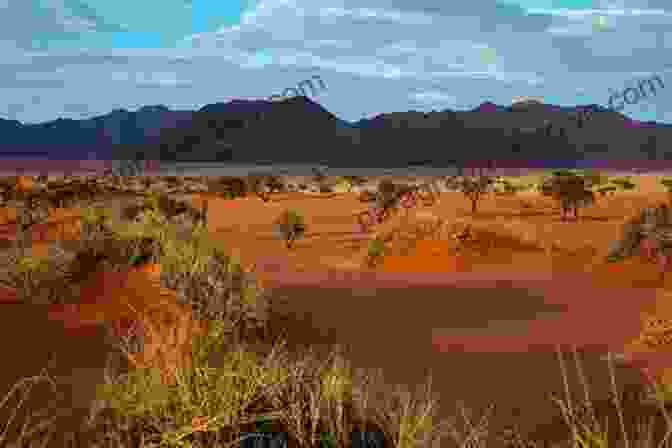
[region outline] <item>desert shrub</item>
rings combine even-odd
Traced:
[[[334,190],[333,189],[331,186],[323,184],[322,183],[319,187],[319,192],[322,193],[333,193]]]
[[[582,173],[582,177],[586,180],[586,184],[587,188],[600,188],[604,186],[610,182],[609,176],[605,173],[601,171],[597,170],[586,170]]]
[[[482,176],[473,178],[471,177],[462,178],[459,183],[458,189],[471,201],[471,212],[476,214],[478,203],[485,195],[491,191],[494,184],[494,179],[487,176]]]
[[[629,191],[633,190],[636,186],[629,178],[619,178],[611,180],[611,183],[615,185],[624,191]]]
[[[342,176],[340,180],[346,187],[348,192],[351,192],[355,186],[360,186],[366,183],[366,178],[361,176],[350,175],[348,176]]]
[[[239,177],[229,177],[220,180],[220,184],[224,191],[225,195],[232,199],[246,197],[248,193],[248,185],[244,179]]]
[[[267,174],[255,173],[257,174],[250,174],[247,178],[248,189],[253,192],[261,199],[265,202],[269,202],[270,198],[269,175]]]
[[[388,179],[384,179],[379,182],[377,190],[379,194],[387,197],[395,195],[399,187],[393,181]]]
[[[523,190],[521,185],[516,184],[509,180],[504,178],[500,178],[495,181],[495,184],[497,187],[496,193],[508,195],[514,195],[518,192]]]
[[[82,226],[82,239],[87,240],[94,239],[100,236],[109,235],[112,222],[112,212],[108,207],[100,206],[91,207],[83,208],[81,212]]]
[[[660,180],[660,182],[665,188],[671,200],[672,198],[672,179],[668,178],[663,178],[665,179]]]
[[[267,177],[267,185],[271,193],[277,192],[278,193],[283,193],[287,191],[287,187],[285,182],[281,176],[271,175]]]
[[[386,209],[390,208],[397,203],[398,199],[398,194],[401,188],[401,186],[388,179],[384,179],[379,182],[376,196],[376,200],[381,208]]]
[[[558,201],[561,208],[561,217],[564,221],[571,211],[576,219],[578,219],[578,209],[594,203],[594,194],[587,186],[587,181],[583,177],[568,170],[558,170],[553,173],[553,177],[544,180],[540,187],[542,195],[549,196]]]
[[[286,241],[287,248],[291,248],[295,240],[303,236],[305,232],[306,227],[303,216],[299,213],[293,210],[286,210],[276,219],[275,226]]]
[[[60,256],[46,257],[22,254],[16,251],[11,251],[4,254],[0,268],[0,285],[17,291],[17,299],[28,303],[39,304],[53,303],[58,299],[54,296],[59,292],[59,288],[50,288],[46,286],[55,286],[51,280],[64,272],[64,258]]]
[[[372,267],[379,261],[384,254],[385,250],[385,240],[378,238],[376,238],[369,241],[367,252],[367,265]]]
[[[288,446],[303,447],[331,447],[354,446],[353,437],[376,433],[380,436],[378,442],[369,446],[435,446],[449,422],[436,422],[437,401],[431,389],[431,382],[416,392],[400,387],[388,387],[380,370],[373,373],[351,367],[349,362],[335,349],[327,359],[320,359],[311,352],[294,355],[282,345],[276,345],[268,354],[256,355],[240,347],[227,351],[222,368],[200,365],[191,371],[183,372],[177,384],[173,388],[161,387],[154,372],[142,371],[107,380],[100,390],[100,397],[104,400],[86,424],[87,433],[93,436],[89,446],[97,446],[103,439],[138,447],[141,439],[146,446],[190,446],[197,448],[212,446],[239,446],[242,432],[282,432],[288,435]],[[194,351],[218,337],[215,330],[201,338]],[[373,408],[371,399],[388,395]]]
[[[140,202],[134,202],[123,207],[121,215],[123,219],[131,221],[141,220],[143,215],[147,212],[151,212],[162,216],[167,220],[173,222],[190,223],[195,224],[205,219],[204,213],[204,209],[199,210],[185,201],[181,201],[164,194],[153,193],[145,196]]]

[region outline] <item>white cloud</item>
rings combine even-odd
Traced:
[[[151,0],[129,13],[130,0],[117,3],[91,0],[86,3],[96,7],[97,17],[73,0],[57,0],[49,13],[36,14],[35,1],[13,2],[0,18],[0,50],[3,54],[3,71],[0,75],[0,98],[16,105],[39,89],[42,102],[16,112],[17,116],[55,118],[63,104],[91,104],[90,110],[102,113],[129,104],[197,105],[234,98],[265,98],[316,73],[330,86],[318,99],[325,107],[345,119],[359,119],[363,112],[403,110],[410,101],[466,105],[487,99],[530,95],[566,99],[566,105],[576,101],[602,103],[608,98],[607,86],[616,88],[634,72],[657,73],[666,60],[655,52],[655,46],[663,47],[672,28],[667,0],[615,2],[595,2],[593,9],[516,9],[515,5],[497,9],[493,0],[470,0],[466,2],[438,2],[430,0],[263,0],[249,7],[238,24],[219,27],[216,31],[184,35],[173,48],[126,48],[104,49],[106,27],[124,26],[137,32],[178,26],[186,6],[176,0],[165,0],[157,10],[158,0]],[[26,51],[32,38],[57,43],[69,36],[71,45]],[[156,14],[161,8],[171,18],[162,26]],[[584,89],[583,97],[576,94],[579,87]]]

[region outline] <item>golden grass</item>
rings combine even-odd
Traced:
[[[177,304],[174,291],[162,288],[152,274],[135,270],[128,272],[97,272],[81,289],[81,303],[76,305],[76,312],[79,319],[91,322],[113,322],[118,332],[123,329],[123,323],[131,323],[134,332],[141,331],[144,337],[143,350],[139,353],[133,353],[126,347],[125,352],[130,362],[137,368],[150,368],[159,369],[162,380],[169,384],[175,384],[175,371],[180,368],[187,368],[190,361],[186,354],[191,352],[191,339],[204,331],[193,318],[188,308]]]

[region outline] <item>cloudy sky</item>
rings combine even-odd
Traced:
[[[672,0],[259,0],[95,0],[0,0],[0,117],[33,123],[59,118],[83,118],[107,113],[114,109],[134,110],[143,105],[163,104],[174,109],[197,109],[205,104],[234,99],[258,99],[280,94],[315,75],[327,86],[321,90],[315,77],[316,91],[306,93],[340,118],[353,121],[385,112],[413,110],[467,110],[487,101],[508,105],[515,97],[537,97],[557,105],[598,104],[606,107],[613,92],[619,97],[613,104],[623,105],[623,113],[637,119],[672,123],[672,61],[665,48],[672,49]],[[665,86],[639,99],[630,91],[631,104],[623,104],[622,92],[657,74]]]

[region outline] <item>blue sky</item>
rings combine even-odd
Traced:
[[[313,98],[341,118],[353,121],[388,111],[468,110],[486,101],[509,105],[517,97],[536,97],[557,105],[598,104],[607,107],[611,93],[620,93],[657,74],[665,86],[634,104],[625,104],[622,113],[636,119],[672,123],[672,64],[667,67],[672,41],[672,1],[666,0],[244,0],[0,0],[0,49],[4,59],[0,74],[0,117],[36,123],[57,118],[87,118],[121,108],[134,110],[144,105],[164,104],[174,109],[195,109],[221,100],[267,98],[317,74],[328,88],[317,92]]]

